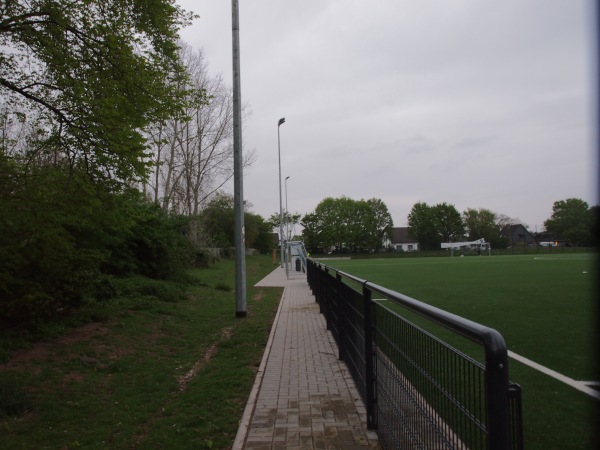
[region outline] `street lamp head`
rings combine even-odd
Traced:
[[[291,176],[287,176],[285,180],[287,181],[290,177]]]
[[[281,118],[280,120],[279,118],[278,125],[278,126],[283,125],[281,124],[285,123],[285,118]]]

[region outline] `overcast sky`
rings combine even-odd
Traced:
[[[485,208],[520,219],[533,230],[541,229],[555,201],[575,197],[595,205],[597,181],[596,149],[594,145],[595,87],[593,0],[302,0],[240,0],[241,100],[250,106],[252,114],[243,124],[244,151],[256,151],[256,162],[244,172],[244,198],[253,205],[252,211],[266,217],[279,211],[277,121],[284,116],[287,121],[280,127],[282,178],[288,176],[287,199],[290,212],[310,213],[324,197],[379,198],[386,203],[396,226],[407,226],[407,216],[415,202],[454,204],[461,213],[467,208]],[[211,72],[232,80],[231,0],[177,0],[180,5],[202,16],[182,32],[182,39],[204,52]]]

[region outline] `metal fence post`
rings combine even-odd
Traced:
[[[322,275],[323,284],[322,285],[323,290],[322,291],[322,296],[320,302],[320,313],[324,315],[326,320],[326,324],[327,330],[330,330],[329,303],[329,270],[326,266],[324,272]]]
[[[345,320],[344,305],[342,295],[342,278],[338,271],[336,274],[337,300],[338,310],[337,308],[338,325],[338,359],[344,360],[345,344]]]
[[[367,281],[363,285],[363,305],[364,327],[364,339],[365,375],[365,381],[367,420],[367,429],[377,429],[377,423],[375,408],[376,396],[375,384],[376,380],[374,371],[373,352],[373,331],[372,308],[372,293],[367,287]]]
[[[321,267],[316,264],[315,265],[315,301],[320,304],[322,300],[322,272]],[[320,306],[320,310],[321,312],[321,308]]]
[[[488,436],[488,450],[506,450],[510,448],[510,430],[509,397],[508,359],[506,345],[502,336],[495,330],[490,330],[483,337],[486,359],[485,378],[487,430]]]
[[[523,450],[524,446],[523,441],[522,410],[522,402],[521,389],[520,385],[509,381],[509,389],[508,389],[510,413],[511,447],[512,450]]]

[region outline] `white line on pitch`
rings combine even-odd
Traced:
[[[508,356],[524,364],[537,370],[562,382],[593,397],[600,399],[600,391],[589,387],[585,384],[598,384],[595,382],[589,382],[577,381],[546,367],[539,364],[529,359],[508,350]]]

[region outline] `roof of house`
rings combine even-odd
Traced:
[[[393,244],[414,243],[419,243],[409,232],[409,227],[393,227],[392,230],[392,240],[391,238]]]
[[[531,233],[521,224],[508,224],[510,225],[506,225],[501,229],[500,234],[501,236],[506,237],[510,235],[512,233],[519,232],[531,236]]]

